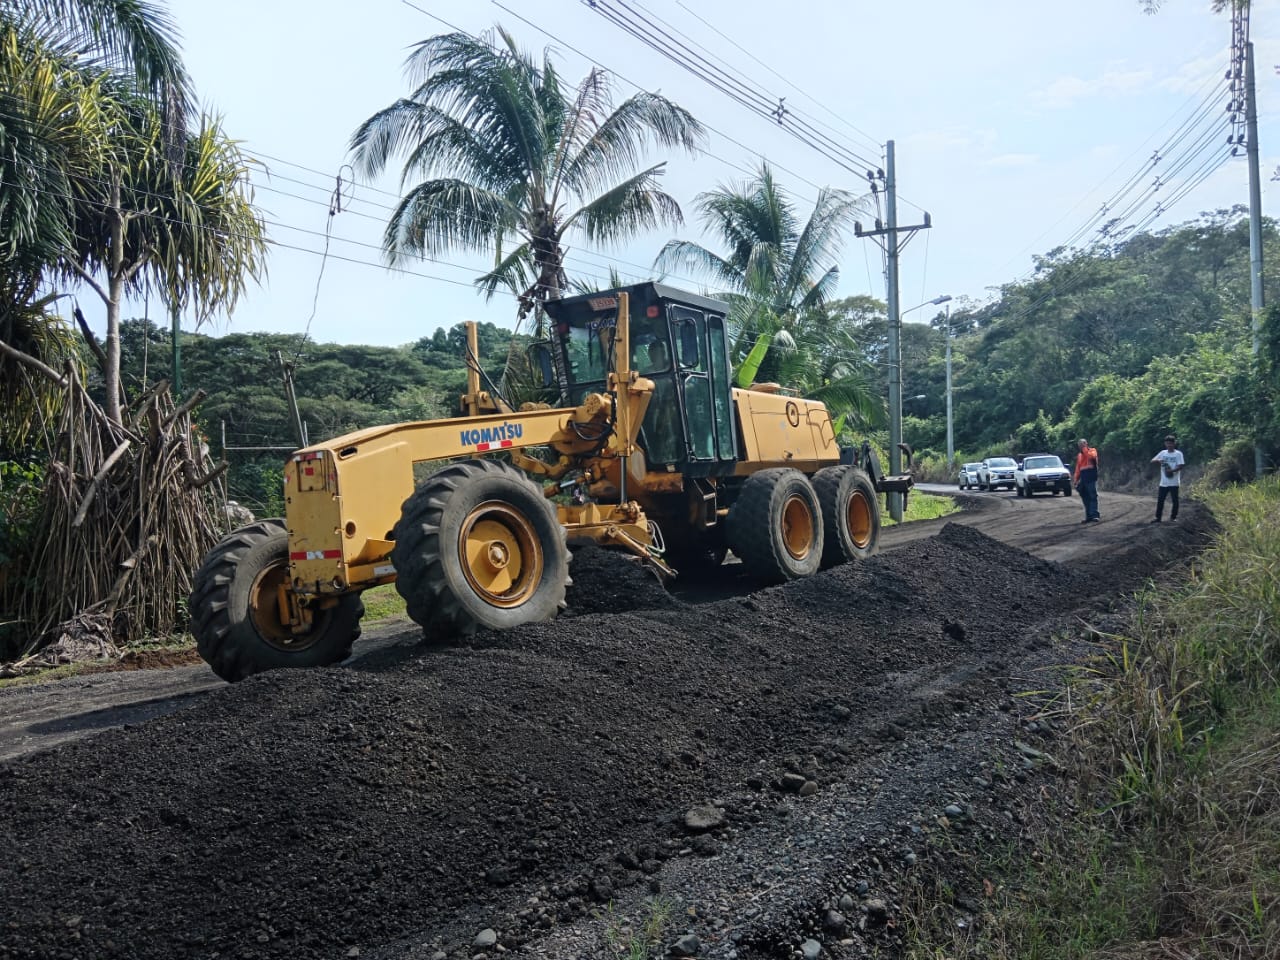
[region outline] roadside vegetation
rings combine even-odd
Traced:
[[[963,930],[922,896],[912,919],[910,958],[965,957],[1071,960],[1090,958],[1235,958],[1280,956],[1280,593],[1280,480],[1204,494],[1224,531],[1182,586],[1154,586],[1139,598],[1128,633],[1097,638],[1097,656],[1074,671],[1055,718],[1069,733],[1069,743],[1057,753],[1071,777],[1075,796],[1045,819],[1037,847],[1040,858],[1028,859],[1025,850],[984,850],[969,866],[987,882],[989,895],[982,922]]]

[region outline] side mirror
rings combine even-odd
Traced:
[[[526,351],[530,369],[536,381],[541,388],[551,388],[556,386],[556,380],[550,345],[547,341],[538,341],[529,345]]]

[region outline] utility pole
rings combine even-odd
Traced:
[[[1260,353],[1262,332],[1261,327],[1264,315],[1263,258],[1261,223],[1262,218],[1256,92],[1254,65],[1254,44],[1250,41],[1245,44],[1246,149],[1249,182],[1250,226],[1249,236],[1250,248],[1252,349],[1256,368]],[[1260,443],[1254,442],[1255,477],[1261,478],[1264,468],[1264,452]]]
[[[294,363],[284,361],[282,353],[277,350],[277,359],[281,366],[287,403],[290,411],[299,448],[308,446],[307,432],[300,415],[293,378],[294,370]]]
[[[952,375],[952,332],[949,319],[950,311],[949,303],[946,308],[945,325],[945,361],[946,383],[946,453],[948,472],[952,470],[954,457],[953,426]]]
[[[895,155],[895,142],[889,139],[886,143],[886,167],[884,171],[868,171],[868,178],[873,192],[878,192],[877,179],[883,179],[886,199],[886,217],[884,222],[876,221],[874,230],[864,231],[859,223],[854,224],[856,237],[885,237],[882,247],[886,254],[886,296],[888,316],[889,412],[889,443],[890,475],[902,474],[901,448],[902,436],[902,418],[901,321],[899,297],[899,260],[902,249],[916,231],[931,227],[930,215],[926,213],[922,224],[899,227],[897,219]],[[890,516],[896,521],[902,521],[903,502],[901,493],[889,492],[888,497]],[[899,233],[907,233],[906,240],[899,242]]]

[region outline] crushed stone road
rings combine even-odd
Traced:
[[[951,870],[938,831],[957,842],[1030,843],[1027,826],[1053,782],[1054,727],[1022,693],[1046,685],[1045,667],[1079,657],[1094,624],[1113,625],[1122,599],[1156,575],[1175,575],[1211,535],[1211,518],[1188,503],[1178,525],[1149,526],[1150,499],[1103,494],[1104,523],[1081,525],[1078,499],[964,496],[958,517],[886,530],[880,556],[780,587],[757,590],[728,567],[725,582],[662,594],[638,568],[605,555],[574,558],[573,616],[436,650],[415,643],[412,624],[385,625],[363,655],[341,668],[265,674],[233,686],[210,683],[204,668],[108,675],[0,692],[0,957],[359,957],[398,958],[624,956],[647,921],[660,953],[721,958],[892,955],[902,933],[896,921],[910,875]],[[972,922],[980,897],[957,875],[950,909]]]

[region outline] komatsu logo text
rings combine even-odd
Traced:
[[[493,427],[477,428],[460,431],[460,443],[465,446],[478,446],[488,444],[510,443],[521,438],[523,433],[523,424],[507,422]]]

